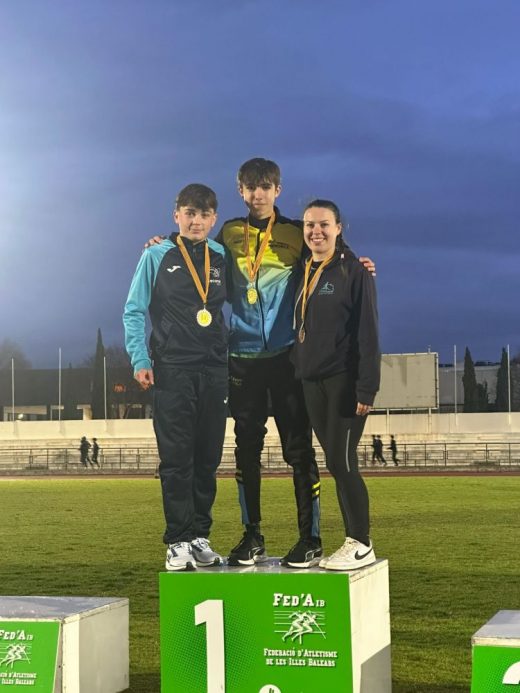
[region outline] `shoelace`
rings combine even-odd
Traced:
[[[348,537],[340,548],[334,555],[343,556],[350,554],[357,547],[358,543],[355,539]]]
[[[175,542],[177,543],[170,544],[170,550],[174,551],[176,554],[178,550],[183,550],[188,552],[191,553],[191,546],[189,542]]]
[[[198,538],[192,542],[192,545],[195,545],[198,550],[203,551],[209,548],[209,543],[207,539],[205,538]]]

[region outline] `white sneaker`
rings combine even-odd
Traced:
[[[202,567],[208,567],[221,565],[223,561],[222,557],[212,549],[207,538],[201,537],[191,541],[191,550],[197,566]]]
[[[195,563],[195,559],[192,552],[190,542],[177,542],[168,545],[166,556],[166,571],[187,571],[196,569]]]
[[[334,553],[329,557],[321,560],[319,566],[327,570],[354,570],[374,563],[376,559],[372,544],[368,546],[348,536],[343,545]]]

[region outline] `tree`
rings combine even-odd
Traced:
[[[121,368],[126,367],[130,369],[131,368],[130,359],[124,347],[119,345],[111,345],[105,349],[107,364],[108,368]]]
[[[115,344],[117,345],[112,345],[105,348],[105,352],[107,368],[115,368],[126,367],[130,368],[130,361],[126,350],[123,346]],[[96,360],[96,353],[93,353],[85,358],[81,363],[81,367],[94,368]]]
[[[481,383],[477,383],[475,369],[469,348],[466,347],[465,351],[463,381],[464,389],[464,412],[483,412],[488,411],[489,401],[487,382]]]
[[[79,418],[79,413],[77,407],[77,398],[74,392],[74,379],[72,365],[70,362],[69,367],[63,374],[63,397],[62,401],[63,407],[63,411],[62,416],[63,420],[74,420]]]
[[[477,384],[475,370],[472,358],[468,347],[466,347],[464,361],[463,385],[464,387],[464,412],[473,412],[477,411],[478,395]]]
[[[93,419],[105,419],[105,350],[102,339],[101,331],[98,327],[96,349],[94,363],[94,368],[92,386],[92,397],[91,401],[92,415]],[[106,417],[110,419],[110,404],[107,400]],[[108,400],[110,389],[107,382],[106,391]]]
[[[507,350],[503,347],[501,359],[497,374],[496,398],[495,403],[496,411],[508,411],[509,409],[508,365],[508,361]]]
[[[140,402],[141,387],[134,381],[130,360],[124,346],[116,344],[106,347],[104,351],[107,370],[107,395],[108,418],[126,417],[125,411],[133,404]],[[96,352],[83,360],[80,366],[96,370],[97,349]],[[104,419],[104,400],[103,403],[103,415]]]
[[[477,407],[476,411],[483,412],[487,412],[489,408],[489,397],[487,381],[483,383],[477,383]]]
[[[27,359],[19,345],[15,342],[5,338],[0,344],[0,370],[4,370],[11,369],[12,365],[12,359],[14,359],[14,365],[16,369],[29,369],[33,366],[28,359]]]

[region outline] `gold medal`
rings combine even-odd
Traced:
[[[212,321],[212,315],[205,307],[197,312],[196,318],[198,324],[202,327],[206,327],[210,325]]]
[[[298,339],[300,343],[303,343],[305,339],[306,334],[304,325],[302,324],[298,332]]]
[[[256,303],[258,299],[258,293],[256,289],[254,287],[250,286],[247,290],[247,300],[250,305],[252,305]]]
[[[249,220],[247,220],[244,226],[244,252],[246,263],[247,274],[249,278],[249,282],[246,294],[248,303],[253,306],[258,300],[258,292],[254,285],[255,280],[257,276],[265,253],[271,239],[272,229],[277,215],[273,212],[269,220],[263,239],[253,262],[251,255],[250,242]]]
[[[182,237],[179,235],[177,238],[177,243],[199,295],[203,303],[203,308],[198,311],[196,315],[197,323],[202,327],[208,327],[212,322],[212,315],[206,308],[206,303],[208,295],[210,283],[210,260],[208,244],[205,241],[204,255],[205,253],[204,261],[205,287],[203,287],[201,281],[190,257],[185,247]]]

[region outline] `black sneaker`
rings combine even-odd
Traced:
[[[228,565],[234,566],[243,565],[253,565],[257,562],[261,561],[265,559],[265,551],[264,536],[256,532],[246,530],[241,540],[231,551],[228,558]]]
[[[294,568],[308,568],[318,564],[323,556],[323,552],[320,538],[314,537],[309,538],[301,538],[280,561],[281,565]]]

